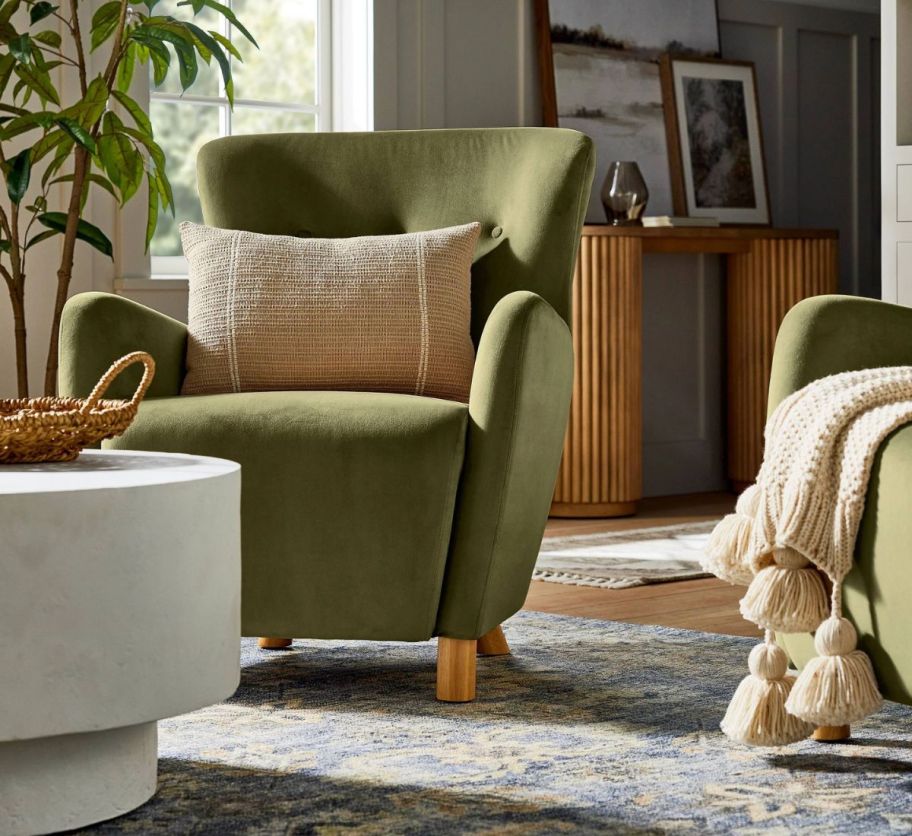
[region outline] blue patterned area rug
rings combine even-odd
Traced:
[[[745,671],[750,639],[522,612],[505,626],[514,655],[479,659],[478,699],[474,704],[446,705],[434,702],[434,643],[420,645],[297,641],[288,652],[259,651],[252,640],[244,640],[242,685],[231,701],[160,723],[160,788],[154,799],[131,814],[84,832],[203,834],[406,833],[786,833],[801,829],[823,833],[912,832],[912,711],[892,704],[853,731],[855,737],[849,745],[806,743],[779,749],[754,749],[730,743],[717,729],[728,699]]]

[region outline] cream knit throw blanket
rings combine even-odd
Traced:
[[[735,513],[723,519],[712,534],[703,568],[732,583],[749,585],[740,607],[743,616],[766,629],[766,639],[749,654],[750,674],[740,684],[720,726],[734,740],[761,745],[785,744],[807,737],[816,726],[843,726],[861,719],[879,707],[882,701],[868,656],[856,649],[857,635],[852,623],[841,616],[841,584],[852,567],[854,546],[864,508],[866,490],[873,459],[881,442],[894,429],[912,420],[912,367],[892,367],[843,373],[817,380],[784,400],[769,419],[765,433],[765,457],[756,482],[738,500]],[[787,656],[774,640],[774,633],[815,632],[816,654],[797,678],[787,675]]]

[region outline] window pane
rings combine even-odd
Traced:
[[[197,190],[195,167],[198,150],[206,142],[220,135],[219,107],[157,101],[152,100],[149,113],[153,122],[156,140],[162,147],[166,155],[167,173],[173,189],[175,201],[175,218],[171,217],[170,212],[160,213],[157,229],[150,248],[152,256],[173,256],[182,254],[179,236],[178,225],[181,221],[203,222]]]
[[[194,17],[189,6],[178,7],[179,0],[161,0],[154,6],[153,16],[172,16],[179,20],[193,22],[206,31],[213,30],[224,33],[220,15],[207,7]],[[208,66],[200,59],[197,79],[186,92],[201,95],[218,96],[220,89],[220,71],[217,63],[214,59]],[[172,46],[167,45],[172,57],[167,77],[161,86],[152,85],[152,91],[180,94],[182,90],[180,82],[178,61]],[[150,83],[153,78],[151,61],[149,65]]]
[[[236,96],[240,99],[289,103],[313,104],[316,100],[316,36],[317,0],[234,0],[232,6],[238,18],[257,40],[261,48],[257,51],[237,30],[232,30],[232,39],[244,57],[244,63],[233,60],[233,74]]]
[[[248,134],[290,132],[312,132],[316,130],[315,114],[236,106],[232,114],[231,134]]]

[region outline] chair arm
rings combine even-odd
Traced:
[[[806,299],[795,305],[784,318],[777,336],[772,364],[768,410],[770,414],[783,399],[814,380],[836,373],[877,367],[912,364],[912,309],[875,300],[848,296],[826,295]]]
[[[516,291],[502,298],[490,313],[479,344],[470,396],[465,461],[461,478],[451,542],[436,630],[438,635],[468,639],[477,638],[522,608],[545,526],[559,466],[572,389],[572,344],[568,326],[546,301],[532,292]]]
[[[156,373],[147,396],[171,396],[179,394],[185,371],[187,328],[183,323],[126,298],[106,293],[91,292],[77,295],[68,300],[63,310],[60,332],[60,362],[58,386],[61,395],[85,397],[114,360],[132,351],[143,350],[151,354],[156,362]],[[109,388],[107,398],[130,398],[139,382],[141,368],[135,367],[126,370]]]

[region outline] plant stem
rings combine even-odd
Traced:
[[[63,309],[68,297],[74,261],[76,236],[81,213],[82,197],[90,162],[89,153],[83,147],[77,147],[74,152],[74,171],[60,264],[57,274],[57,284],[45,374],[44,391],[47,396],[57,392],[57,376],[59,364],[59,330]],[[112,52],[104,75],[109,94],[116,75],[121,43],[126,23],[127,0],[122,0],[118,25],[112,45]],[[72,19],[71,23],[76,45],[79,66],[80,84],[84,94],[86,90],[86,64],[78,16],[78,0],[71,0]],[[97,138],[98,124],[92,131],[93,137]]]
[[[10,299],[13,315],[18,397],[27,399],[29,386],[28,381],[27,346],[27,338],[24,299],[24,285],[20,283],[8,283]]]
[[[63,308],[67,300],[73,265],[82,194],[88,169],[89,158],[88,151],[78,146],[75,150],[74,176],[68,209],[60,266],[57,273],[57,284],[47,359],[44,388],[45,394],[50,396],[56,394],[59,357],[59,329]]]
[[[85,58],[84,49],[81,33],[79,18],[78,0],[71,0],[71,20],[68,24],[74,39],[77,53],[77,65],[81,92],[84,97],[87,90],[87,66]]]
[[[23,272],[20,246],[19,205],[12,202],[8,220],[4,218],[4,225],[11,241],[10,252],[11,271],[8,279],[5,270],[4,275],[7,280],[13,313],[18,395],[22,398],[28,397],[28,375],[26,329],[24,297],[25,276]]]

